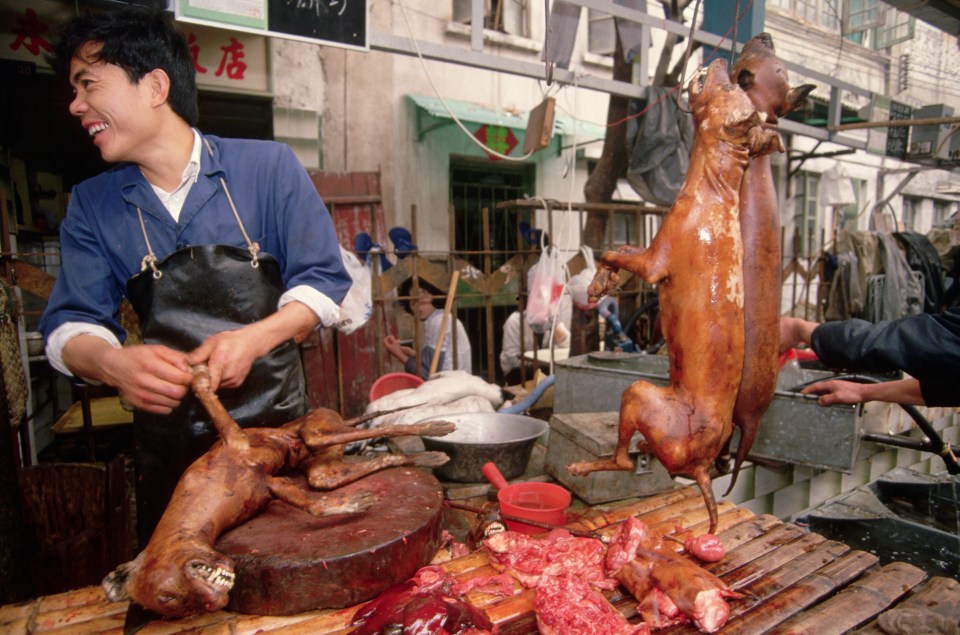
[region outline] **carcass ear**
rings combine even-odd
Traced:
[[[809,94],[816,86],[812,84],[805,84],[792,88],[787,92],[786,101],[789,107],[789,111],[792,111],[801,106]]]
[[[112,602],[116,602],[128,599],[127,583],[132,569],[133,561],[120,565],[103,579],[101,585],[108,599]]]

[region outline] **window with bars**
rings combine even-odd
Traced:
[[[528,0],[483,0],[484,6],[484,28],[524,37],[529,37],[529,21]],[[453,21],[468,24],[472,21],[472,0],[453,0]]]
[[[600,55],[613,55],[615,48],[616,34],[615,20],[611,14],[589,8],[588,13],[588,48],[589,52]]]
[[[901,217],[902,231],[915,231],[917,219],[921,203],[921,199],[914,197],[903,197]]]
[[[815,173],[803,171],[797,175],[794,188],[795,218],[794,216],[795,230],[796,254],[803,257],[811,257],[820,251],[818,232],[819,223],[818,204],[820,175]]]
[[[860,209],[861,203],[864,199],[864,194],[867,183],[865,179],[850,178],[855,196],[855,202],[842,207],[840,216],[838,220],[839,226],[837,229],[843,230],[856,231],[858,228],[858,216]]]
[[[942,201],[934,201],[933,223],[936,228],[947,224],[958,204],[957,203]]]

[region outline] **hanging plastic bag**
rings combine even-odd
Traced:
[[[585,267],[578,273],[570,278],[568,285],[573,301],[578,308],[582,310],[588,310],[593,309],[598,305],[595,303],[590,303],[588,299],[588,288],[594,277],[597,269],[592,248],[584,244],[581,249],[585,263]]]
[[[552,326],[554,316],[558,309],[564,285],[564,271],[559,252],[555,246],[549,246],[544,249],[538,262],[531,270],[533,275],[531,276],[525,317],[529,325],[540,332],[544,332]]]
[[[353,280],[352,285],[340,307],[340,320],[333,326],[340,332],[346,334],[352,333],[364,325],[369,319],[372,313],[372,302],[371,298],[372,282],[372,258],[367,265],[363,264],[355,254],[340,246],[341,254],[344,265]]]

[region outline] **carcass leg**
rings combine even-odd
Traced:
[[[316,450],[337,445],[342,445],[350,442],[375,438],[383,438],[412,435],[419,436],[443,436],[455,430],[455,423],[444,421],[432,421],[424,423],[407,425],[386,426],[369,429],[352,429],[348,428],[335,432],[325,432],[313,435],[307,428],[301,429],[301,435],[304,439],[307,446],[312,450]]]
[[[227,411],[211,388],[209,371],[206,365],[199,365],[194,368],[194,377],[192,381],[192,387],[193,391],[206,410],[218,432],[219,436],[226,446],[240,450],[249,449],[249,440],[247,436]]]
[[[631,385],[624,393],[621,404],[618,433],[618,442],[613,456],[608,459],[579,462],[567,466],[567,471],[574,475],[583,476],[598,471],[625,471],[634,469],[635,461],[629,457],[630,443],[634,434],[639,429],[646,436],[642,428],[641,417],[644,412],[658,412],[659,405],[662,401],[658,395],[664,390],[643,381],[638,381]]]
[[[348,494],[340,493],[326,493],[320,494],[308,493],[288,479],[280,477],[267,477],[267,486],[274,497],[285,502],[314,516],[319,517],[342,514],[355,514],[364,512],[372,505],[375,499],[369,492],[356,492]]]
[[[330,461],[320,455],[307,460],[305,468],[309,484],[316,490],[331,490],[386,468],[405,465],[425,467],[437,467],[449,461],[449,457],[444,452],[424,452],[410,455],[398,454],[384,454],[374,457],[359,457],[350,461],[343,459],[336,461]]]

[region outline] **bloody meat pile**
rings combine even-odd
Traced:
[[[128,599],[163,616],[179,617],[221,609],[227,604],[234,581],[234,562],[212,548],[221,533],[257,515],[274,497],[318,517],[362,513],[374,502],[367,493],[307,492],[280,475],[286,470],[306,470],[309,483],[316,488],[333,489],[385,467],[400,465],[441,465],[449,458],[443,453],[434,452],[406,455],[383,455],[367,461],[343,463],[343,444],[365,438],[416,434],[442,436],[454,430],[454,424],[442,421],[357,431],[331,410],[319,409],[278,428],[239,428],[210,388],[210,377],[205,367],[197,367],[192,388],[209,413],[221,440],[189,467],[182,476],[163,515],[146,548],[132,561],[121,565],[105,577],[102,586],[110,601]]]
[[[730,608],[725,599],[740,597],[716,577],[691,560],[676,553],[672,547],[653,533],[639,520],[630,518],[618,526],[607,547],[598,539],[573,536],[564,530],[558,528],[540,539],[508,530],[485,540],[482,546],[495,570],[509,573],[527,588],[536,588],[535,608],[539,631],[548,635],[570,635],[588,632],[597,635],[644,635],[654,629],[681,624],[692,623],[703,632],[714,633],[728,620]],[[631,624],[610,603],[601,592],[615,589],[619,583],[638,600],[638,610],[644,621],[639,624]]]

